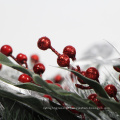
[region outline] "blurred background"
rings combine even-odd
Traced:
[[[101,42],[106,43],[106,40],[112,44],[120,52],[120,46],[119,48],[120,42],[120,0],[73,0],[42,0],[0,0],[0,46],[7,44],[12,46],[13,50],[13,55],[15,56],[19,53],[23,53],[27,55],[29,59],[32,54],[38,54],[40,57],[40,61],[46,66],[46,70],[43,77],[48,77],[53,75],[63,70],[56,68],[50,66],[57,66],[57,56],[50,50],[43,51],[38,49],[37,42],[40,37],[47,36],[51,41],[52,45],[58,52],[62,53],[64,46],[71,45],[75,47],[77,52],[76,57],[78,59],[82,58],[87,50],[92,49],[91,45],[98,44]],[[103,52],[107,50],[107,47],[105,47]]]

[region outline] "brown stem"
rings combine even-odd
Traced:
[[[118,98],[115,96],[114,95],[114,99],[118,102],[119,102]]]
[[[86,90],[91,89],[93,88],[89,86],[84,86],[79,84],[75,84],[76,87],[82,89],[88,89]]]
[[[65,103],[62,101],[56,98],[55,98],[60,104],[61,106],[66,107]]]
[[[27,70],[28,68],[28,66],[26,61],[24,61],[24,63],[26,67]]]
[[[12,55],[10,55],[11,58],[15,60],[18,64],[22,66],[22,64],[18,62],[16,58]],[[24,63],[27,69],[28,69],[28,66],[25,60]]]
[[[16,61],[18,63],[16,58],[11,54],[10,57]]]
[[[69,69],[75,70],[76,71],[80,71],[80,67],[78,66],[77,65],[77,69],[70,65],[68,68]],[[58,56],[62,55],[56,51],[51,45],[50,48],[57,56]],[[73,60],[73,61],[77,59],[75,57],[71,59]]]
[[[72,59],[71,57],[72,61],[73,61],[77,60],[76,59],[74,56]]]
[[[16,58],[12,55],[10,55],[11,58],[15,60],[18,64],[22,66],[22,64],[18,62]]]
[[[68,69],[74,70],[76,69],[72,66],[70,65],[69,64]]]
[[[61,53],[58,53],[51,45],[50,48],[58,57],[60,54]]]
[[[82,120],[85,120],[85,118],[84,114],[74,109],[71,109],[67,108],[67,107],[64,102],[60,100],[55,98],[60,104],[62,107],[66,107],[65,108],[73,113],[78,114],[82,116]]]
[[[80,71],[80,68],[77,64],[77,71],[81,72]]]

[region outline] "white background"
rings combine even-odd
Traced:
[[[50,37],[52,45],[58,52],[62,53],[63,48],[67,45],[72,45],[76,48],[77,54],[76,58],[80,58],[84,50],[86,50],[89,46],[95,44],[93,43],[101,41],[105,39],[112,43],[118,50],[120,49],[119,45],[120,37],[120,0],[0,0],[0,46],[7,44],[11,45],[13,49],[13,55],[15,56],[19,53],[24,53],[29,57],[31,54],[36,53],[40,56],[41,61],[45,64],[46,68],[44,75],[48,77],[55,74],[60,69],[49,67],[49,65],[58,66],[56,61],[57,57],[51,50],[44,51],[37,49],[37,42],[40,37],[45,36]]]

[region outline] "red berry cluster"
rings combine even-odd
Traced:
[[[70,63],[70,58],[73,60],[77,59],[75,58],[76,52],[75,48],[72,46],[66,46],[63,50],[63,54],[58,53],[51,45],[51,42],[49,38],[45,37],[41,37],[38,41],[37,44],[38,48],[42,50],[45,50],[50,49],[58,56],[57,61],[58,65],[61,67],[69,67]]]
[[[45,66],[41,63],[36,63],[33,67],[34,74],[35,73],[40,75],[40,76],[44,73],[45,69]],[[25,83],[26,82],[30,82],[34,83],[34,82],[31,77],[26,74],[23,74],[19,76],[18,80],[21,82]]]
[[[16,57],[16,58],[12,55],[13,51],[11,46],[9,45],[3,45],[0,50],[2,54],[3,53],[5,55],[10,57],[14,59],[17,63],[21,65],[25,64],[25,66],[28,70],[27,60],[27,56],[25,54],[19,53]],[[38,56],[34,54],[34,55],[31,56],[31,61],[34,62],[33,70],[35,73],[40,75],[44,73],[45,69],[45,66],[41,63],[39,63],[39,57]],[[24,83],[27,82],[32,82],[33,81],[31,77],[26,74],[21,74],[23,75],[20,75],[18,79],[19,81]],[[1,70],[2,66],[0,63],[0,68]]]
[[[7,56],[9,56],[14,59],[17,63],[21,65],[25,64],[26,66],[26,68],[28,68],[27,63],[27,56],[21,53],[18,54],[16,58],[12,55],[13,50],[11,46],[9,45],[3,45],[0,50],[1,52],[2,53]]]
[[[104,110],[104,106],[105,107],[97,98],[97,94],[92,94],[88,96],[88,99],[92,100],[97,106],[100,110]]]
[[[80,72],[82,75],[86,77],[96,81],[99,82],[98,77],[99,79],[99,74],[98,70],[94,67],[90,67],[85,71]],[[77,87],[81,89],[93,89],[89,86],[85,86],[77,84],[75,84],[76,86]],[[86,84],[81,78],[77,77],[78,81],[82,84]]]
[[[61,67],[67,67],[80,73],[84,76],[91,79],[96,81],[99,82],[98,77],[99,79],[99,73],[97,69],[93,67],[88,68],[86,71],[80,71],[80,67],[78,66],[77,65],[77,69],[71,66],[70,65],[70,57],[73,61],[77,59],[75,58],[76,54],[76,51],[74,47],[69,45],[64,48],[63,50],[63,54],[58,53],[51,45],[51,42],[49,38],[45,37],[41,37],[38,41],[37,46],[38,44],[38,46],[41,50],[45,50],[50,49],[58,56],[57,61],[58,65]],[[105,89],[109,96],[110,95],[112,97],[113,97],[117,100],[116,96],[115,98],[117,91],[112,85],[109,85],[105,87]],[[89,86],[84,86],[79,84],[75,84],[76,86],[77,87],[83,89],[93,89]],[[86,84],[82,79],[77,77],[78,81],[82,84]],[[117,71],[120,71],[118,68],[119,67],[115,67],[114,65],[114,69]],[[100,101],[95,98],[95,101],[97,101],[96,105],[97,104],[99,107],[98,103],[100,104],[99,102]],[[60,76],[58,76],[54,79],[57,81],[57,79],[60,79]],[[92,96],[96,97],[98,95],[93,94],[95,95],[91,95],[89,98]],[[71,76],[71,78],[73,74],[72,72]]]
[[[45,50],[50,49],[58,56],[57,61],[58,65],[61,67],[68,67],[68,68],[76,71],[80,73],[84,76],[97,81],[98,82],[99,82],[98,77],[99,77],[99,73],[96,68],[92,67],[88,68],[85,73],[84,71],[82,72],[80,71],[80,67],[78,65],[77,68],[72,67],[70,64],[70,57],[73,61],[77,59],[75,58],[76,54],[76,50],[73,46],[69,45],[64,48],[63,50],[63,54],[58,53],[51,45],[51,42],[49,38],[45,37],[41,37],[38,41],[37,44],[38,48],[42,50]],[[86,87],[88,88],[84,87],[85,86],[79,87],[82,85],[77,85],[76,83],[76,87],[78,87],[82,89],[84,89],[82,88],[86,89],[84,88],[89,89],[92,87]],[[78,77],[78,81],[83,84],[85,84],[85,82],[79,78]]]
[[[61,67],[68,67],[68,69],[71,69],[82,74],[83,76],[93,80],[99,82],[98,77],[99,79],[99,74],[98,70],[94,67],[90,67],[85,71],[81,71],[80,67],[78,66],[77,65],[75,69],[74,67],[70,65],[70,59],[72,59],[72,61],[76,60],[76,50],[73,46],[69,45],[64,48],[62,54],[58,53],[51,45],[51,42],[49,38],[45,37],[42,37],[38,40],[37,44],[38,48],[42,50],[45,50],[50,49],[58,56],[57,60],[57,64]],[[27,56],[21,53],[19,53],[16,57],[16,58],[12,55],[13,51],[11,46],[7,45],[5,45],[1,47],[0,52],[7,56],[8,56],[14,59],[18,64],[23,65],[23,63],[28,70],[27,60]],[[38,74],[38,75],[42,76],[42,75],[45,71],[45,67],[41,62],[40,64],[38,55],[34,54],[31,57],[31,62],[34,64],[33,69],[34,73]],[[115,86],[111,84],[109,85],[108,85],[104,88],[107,93],[110,97],[113,97],[118,103],[119,101],[116,96],[117,90]],[[92,100],[98,107],[101,110],[103,110],[105,106],[97,99],[97,94],[92,94],[88,96],[88,99]],[[63,79],[62,76],[58,74],[54,78],[54,82],[50,80],[45,80],[47,83],[56,85],[61,88],[63,87],[59,84]],[[29,82],[34,83],[33,78],[26,74],[21,74],[18,79],[20,82],[24,83]],[[93,89],[89,86],[85,86],[81,85],[82,84],[87,84],[82,79],[77,77],[77,79],[81,84],[75,84],[76,87],[82,89]],[[42,96],[45,97],[52,101],[52,97],[49,95],[46,94]],[[55,98],[63,107],[66,107],[64,103],[64,102],[61,101]],[[120,70],[118,67],[114,66],[113,68],[118,72],[120,72]],[[69,110],[73,112],[74,113],[81,114],[81,113],[75,110]],[[71,73],[71,79],[73,79],[73,73]],[[2,64],[0,64],[0,69],[2,68]]]

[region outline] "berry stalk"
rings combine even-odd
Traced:
[[[50,48],[57,56],[62,55],[56,51],[51,45]]]

